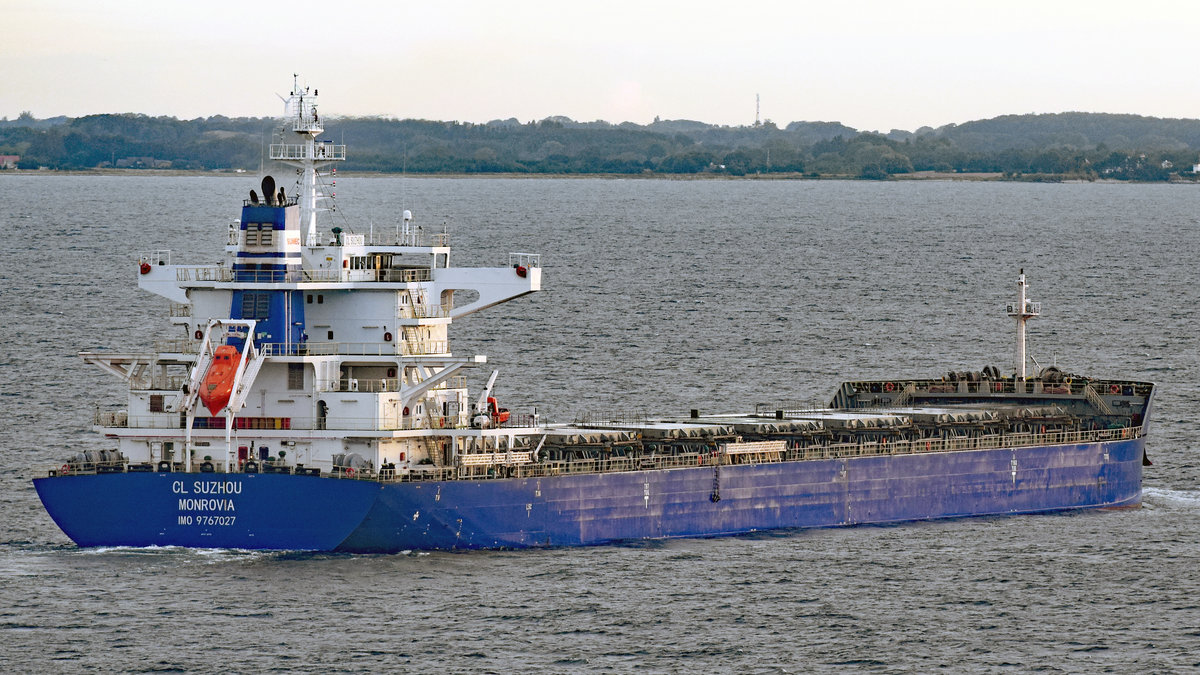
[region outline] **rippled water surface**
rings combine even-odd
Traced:
[[[1022,266],[1045,316],[1031,323],[1030,351],[1044,366],[1159,382],[1143,508],[1043,516],[972,519],[557,550],[357,556],[162,549],[78,549],[48,520],[29,478],[77,449],[107,447],[89,428],[92,408],[120,400],[119,382],[75,357],[82,350],[140,351],[171,333],[164,300],[136,290],[136,252],[171,248],[173,262],[214,263],[253,178],[0,176],[0,546],[0,662],[6,671],[651,672],[969,671],[1164,672],[1200,667],[1200,423],[1200,349],[1196,260],[1200,260],[1199,195],[1194,186],[1065,184],[342,178],[333,223],[356,232],[391,228],[406,207],[425,228],[450,227],[456,265],[505,264],[508,251],[541,252],[546,290],[456,322],[453,347],[460,354],[489,354],[502,404],[561,420],[612,411],[744,410],[761,401],[829,399],[840,379],[938,374],[993,364],[1010,369],[1014,327],[1002,311]],[[471,375],[477,388],[489,371]]]

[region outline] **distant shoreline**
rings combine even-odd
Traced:
[[[1014,176],[996,172],[982,173],[964,173],[927,171],[893,174],[884,179],[868,179],[857,176],[832,174],[815,176],[805,173],[780,173],[736,175],[717,173],[676,174],[658,173],[625,174],[619,173],[407,173],[343,171],[341,177],[364,178],[423,178],[464,179],[480,178],[553,179],[577,180],[582,179],[696,181],[710,180],[725,181],[763,180],[770,181],[819,181],[842,180],[868,182],[942,181],[1134,184],[1187,184],[1200,182],[1200,176],[1191,179],[1175,177],[1167,181],[1137,181],[1106,178],[1089,178],[1066,174],[1019,174]],[[10,170],[0,170],[0,176],[113,176],[256,178],[257,172],[160,169]]]

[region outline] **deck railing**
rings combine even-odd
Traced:
[[[1061,382],[1045,382],[1034,380],[1017,381],[1012,379],[967,381],[963,380],[952,381],[940,380],[862,381],[849,382],[853,393],[861,397],[879,394],[897,397],[909,387],[909,397],[933,394],[1051,394],[1075,396],[1087,396],[1089,387],[1094,393],[1127,396],[1144,396],[1148,394],[1149,384],[1124,381],[1107,381],[1076,379],[1066,379]],[[787,403],[782,407],[774,407],[770,404],[760,404],[761,409],[770,410],[780,409],[790,411]]]
[[[286,416],[270,417],[242,416],[234,418],[235,427],[274,430],[289,432],[299,430],[325,430],[350,432],[428,430],[444,432],[471,428],[470,414],[463,412],[456,415],[384,415],[377,417],[350,417],[340,416],[316,417]],[[101,411],[94,412],[93,425],[100,428],[123,429],[184,429],[186,420],[177,412],[152,413],[141,415],[129,415],[127,411]],[[538,426],[539,418],[531,414],[512,414],[507,422],[497,425],[490,423],[488,429],[526,429]],[[194,418],[193,429],[225,429],[225,417],[199,415]]]
[[[325,342],[283,343],[262,343],[257,346],[265,356],[315,356],[338,355],[374,356],[406,356],[443,355],[449,353],[448,341],[442,340],[410,341],[399,340],[392,342]],[[189,353],[196,353],[198,347],[194,346]],[[165,344],[172,341],[159,341]]]
[[[419,465],[406,472],[366,469],[350,472],[337,470],[322,474],[338,478],[388,482],[397,481],[476,480],[503,478],[530,478],[577,474],[657,470],[739,464],[757,464],[835,459],[887,455],[929,453],[1129,440],[1143,436],[1144,427],[1124,428],[1087,431],[997,435],[974,438],[930,439],[886,443],[871,442],[788,448],[785,452],[737,454],[709,453],[692,453],[643,457],[616,457],[565,461],[517,462],[507,464],[463,462],[458,466],[443,467]],[[126,460],[79,466],[68,464],[50,468],[49,475],[56,475],[151,470],[145,463],[131,468]],[[527,450],[508,453],[516,460],[529,456]],[[276,464],[270,470],[291,473],[293,468]],[[224,465],[219,459],[212,462],[217,472],[224,472]]]
[[[222,266],[179,266],[175,268],[177,282],[229,283],[234,281],[248,283],[291,283],[314,282],[331,283],[368,281],[373,282],[404,283],[426,282],[432,280],[432,270],[425,268],[384,269],[380,270],[368,269],[353,270],[349,269],[333,269],[329,270],[309,269],[277,270],[236,270]]]

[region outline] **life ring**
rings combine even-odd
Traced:
[[[887,382],[884,386],[884,388],[886,392],[890,392],[894,391],[895,387],[895,384],[891,382]]]
[[[70,472],[70,468],[69,464],[65,464],[61,467],[61,471],[64,473],[68,473]]]
[[[393,338],[393,336],[391,332],[385,332],[384,335],[384,341],[387,342],[391,342]]]
[[[1109,390],[1111,394],[1119,394],[1121,390],[1119,385],[1115,384],[1111,384]]]
[[[997,383],[994,383],[993,388],[995,392],[1002,392],[1003,390],[1003,383],[999,382],[995,382]]]
[[[387,372],[387,376],[388,378],[392,378],[396,377],[397,372],[395,368],[388,368],[386,372]]]
[[[522,265],[517,265],[515,268],[518,277],[525,278],[527,275],[527,268]]]
[[[151,271],[152,267],[148,262],[142,261],[139,266],[140,273],[143,275],[147,274]]]
[[[201,340],[203,336],[203,331],[202,331],[198,329],[194,332],[194,339],[199,340]]]
[[[349,468],[346,468],[346,475],[352,478],[355,474],[355,469],[351,467],[347,467]]]
[[[407,417],[410,413],[410,411],[409,407],[405,407],[404,406],[402,414]]]

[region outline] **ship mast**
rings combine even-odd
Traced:
[[[1027,288],[1026,279],[1022,268],[1019,274],[1017,283],[1018,289],[1018,299],[1016,303],[1007,303],[1007,314],[1016,319],[1017,339],[1015,361],[1016,366],[1014,376],[1021,380],[1026,380],[1026,365],[1027,361],[1026,346],[1026,324],[1028,319],[1040,316],[1041,303],[1028,300],[1026,294]]]
[[[345,160],[345,146],[326,143],[317,144],[316,137],[323,132],[317,109],[317,91],[299,85],[298,76],[294,74],[294,85],[289,97],[285,99],[285,133],[289,128],[296,136],[294,143],[288,143],[284,137],[280,143],[272,143],[270,147],[270,159],[300,169],[299,193],[300,219],[301,226],[306,232],[306,245],[313,246],[318,244],[317,224],[318,200],[325,197],[317,188],[317,169],[332,162]]]

